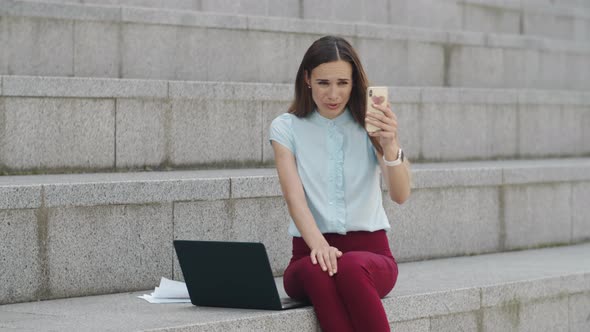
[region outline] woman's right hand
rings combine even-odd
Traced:
[[[341,257],[343,253],[335,247],[329,246],[323,246],[312,250],[310,255],[312,263],[315,265],[319,263],[322,270],[328,272],[330,276],[332,276],[337,273],[337,258]]]

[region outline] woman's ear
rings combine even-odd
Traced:
[[[307,86],[311,86],[311,81],[309,76],[309,72],[306,70],[304,70],[304,77],[305,83]]]

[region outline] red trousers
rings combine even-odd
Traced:
[[[332,277],[321,269],[319,263],[313,266],[310,256],[310,250],[302,238],[293,237],[293,256],[284,274],[284,284],[285,290],[289,296],[295,299],[312,303],[323,332],[368,331],[373,332],[390,331],[388,320],[382,304],[381,299],[391,291],[397,279],[398,271],[397,264],[391,253],[385,231],[381,230],[374,232],[350,232],[345,235],[333,234],[323,234],[329,244],[339,249],[343,254],[337,261],[337,273]]]

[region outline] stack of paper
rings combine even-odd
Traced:
[[[190,299],[186,285],[184,282],[175,281],[162,277],[160,283],[150,295],[146,294],[137,297],[144,299],[150,303],[190,303]]]

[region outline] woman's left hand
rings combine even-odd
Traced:
[[[393,147],[399,147],[398,136],[398,126],[396,114],[391,110],[389,102],[387,105],[380,105],[372,104],[372,107],[381,111],[384,113],[372,112],[367,112],[365,121],[369,124],[381,129],[381,130],[372,133],[368,133],[370,137],[378,137],[380,143],[384,150]]]

